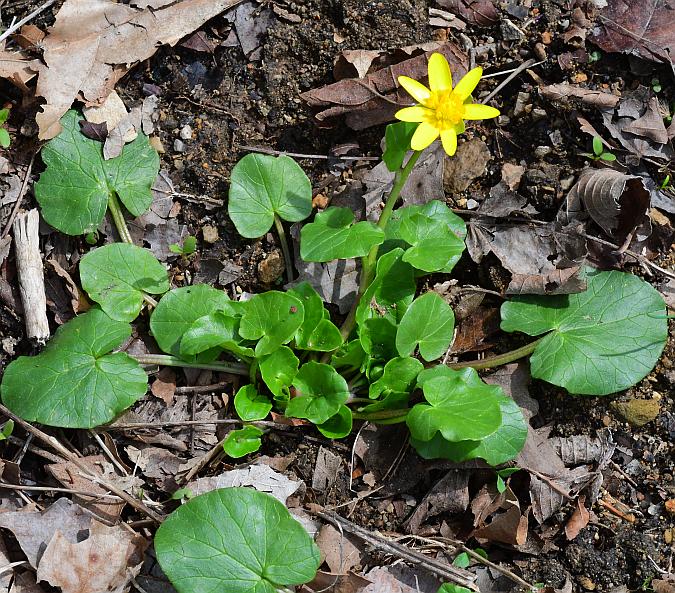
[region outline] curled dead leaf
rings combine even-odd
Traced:
[[[610,93],[586,88],[564,83],[550,85],[544,86],[539,89],[542,96],[550,100],[559,101],[564,99],[575,98],[579,99],[584,103],[602,109],[612,109],[617,105],[620,99],[619,97]]]
[[[565,526],[565,533],[569,542],[575,539],[583,528],[587,525],[590,519],[590,514],[584,505],[586,497],[584,495],[580,495],[577,500],[577,507],[569,520]]]
[[[486,27],[490,26],[497,22],[499,18],[495,6],[491,0],[438,0],[438,4],[442,7],[466,21],[468,24]]]

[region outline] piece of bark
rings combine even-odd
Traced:
[[[44,281],[44,275],[42,259],[39,247],[39,213],[36,208],[26,213],[19,214],[13,224],[13,232],[21,298],[23,304],[26,329],[28,337],[40,344],[44,344],[50,336],[50,330],[46,312],[47,308]]]

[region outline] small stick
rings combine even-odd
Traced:
[[[49,0],[36,9],[25,17],[16,22],[13,22],[0,36],[0,42],[1,42],[8,37],[25,24],[31,20],[56,2],[56,0]]]
[[[26,330],[28,337],[39,344],[44,344],[50,336],[50,331],[46,311],[47,307],[44,280],[44,270],[39,245],[39,214],[36,208],[27,213],[19,215],[13,223],[13,230],[21,298],[23,304]]]
[[[482,105],[485,104],[490,100],[503,88],[517,76],[523,71],[530,67],[535,65],[535,59],[530,59],[522,64],[512,71],[510,75],[499,84],[487,97],[480,101]]]
[[[5,238],[9,233],[15,218],[21,206],[22,202],[32,170],[32,168],[36,154],[33,154],[25,174],[20,191],[4,230],[0,236],[0,240]]]
[[[303,159],[335,159],[347,161],[357,161],[361,160],[366,161],[375,161],[380,160],[380,157],[370,156],[335,156],[316,154],[292,153],[293,152],[280,151],[258,146],[236,145],[237,148],[244,150],[277,156],[283,155]]]
[[[19,491],[52,492],[60,492],[89,497],[94,498],[105,498],[109,499],[120,500],[119,496],[112,494],[93,494],[93,493],[80,490],[71,489],[60,487],[51,487],[27,486],[7,483],[0,481],[0,488],[10,489]]]
[[[175,393],[178,394],[203,393],[209,393],[215,391],[221,391],[226,389],[229,385],[229,383],[218,383],[214,384],[207,385],[199,386],[201,385],[176,387]]]
[[[183,485],[187,483],[213,460],[218,454],[223,452],[223,446],[227,437],[225,437],[200,458],[196,464],[182,477],[176,477],[176,484]]]

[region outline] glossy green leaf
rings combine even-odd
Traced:
[[[549,332],[536,347],[530,359],[532,376],[562,387],[575,394],[605,395],[631,387],[648,375],[655,366],[667,341],[668,328],[663,298],[651,285],[634,275],[615,271],[599,272],[587,267],[585,273],[588,287],[585,292],[571,295],[518,297],[502,305],[502,329],[509,332],[518,331],[534,336]]]
[[[254,426],[245,426],[241,429],[233,430],[229,432],[223,442],[223,448],[225,453],[232,458],[238,458],[243,457],[260,449],[261,445],[261,438],[263,431]]]
[[[47,167],[34,186],[35,195],[42,209],[42,215],[49,224],[66,234],[75,235],[95,231],[103,219],[111,193],[116,193],[127,208],[134,216],[138,216],[148,209],[152,202],[151,187],[159,172],[159,157],[144,134],[140,133],[134,141],[124,146],[121,155],[113,159],[104,160],[101,143],[85,137],[80,131],[78,123],[82,116],[73,110],[66,112],[60,123],[64,128],[59,135],[47,143],[40,153]]]
[[[121,321],[132,321],[137,317],[142,306],[145,293],[152,295],[162,294],[169,289],[169,281],[166,269],[155,257],[151,251],[126,243],[113,243],[90,251],[81,259],[79,268],[82,287],[94,301],[98,302],[103,310],[113,319]]]
[[[596,156],[599,156],[604,152],[602,140],[599,136],[594,136],[592,142],[593,150]]]
[[[446,440],[454,442],[466,440],[480,440],[495,432],[499,427],[502,421],[498,397],[501,393],[501,388],[484,384],[474,369],[466,368],[449,375],[422,379],[422,389],[427,403],[417,404],[411,409],[406,421],[411,432],[412,438],[423,441],[429,441],[439,432]]]
[[[306,282],[302,282],[287,292],[303,301],[304,317],[302,324],[295,334],[295,346],[301,350],[322,351],[332,351],[338,348],[343,341],[339,328],[330,321],[329,315],[324,306],[322,299],[310,284]]]
[[[35,421],[45,425],[73,428],[92,428],[109,422],[144,395],[147,390],[147,375],[137,362],[124,353],[109,353],[131,336],[131,326],[127,323],[113,320],[99,309],[93,309],[61,326],[41,354],[33,357],[20,357],[8,365],[4,373],[1,389],[3,403],[11,410],[27,421]]]
[[[409,393],[405,392],[389,391],[380,399],[375,401],[371,404],[363,405],[358,407],[358,412],[368,413],[368,414],[385,410],[401,410],[401,416],[406,417],[408,410],[408,404],[410,397]]]
[[[353,418],[351,410],[346,405],[341,405],[337,413],[330,418],[325,422],[317,426],[317,429],[326,437],[332,439],[339,439],[348,436],[352,430]]]
[[[410,143],[413,135],[419,124],[407,122],[398,122],[387,125],[385,132],[385,149],[383,153],[382,158],[390,172],[394,172],[402,168],[404,159],[407,152],[411,150]]]
[[[299,361],[291,349],[285,346],[281,346],[278,350],[260,360],[259,365],[260,372],[264,382],[277,400],[284,401],[288,401],[290,397],[289,389],[294,379],[298,372]]]
[[[272,404],[267,396],[259,393],[254,385],[250,384],[240,388],[235,396],[234,401],[235,410],[241,419],[248,422],[264,419],[272,409]]]
[[[338,207],[329,207],[323,212],[318,213],[312,223],[306,224],[301,228],[300,251],[303,260],[309,262],[325,262],[337,259],[348,259],[367,255],[371,248],[381,244],[384,240],[384,231],[371,222],[365,220],[354,224],[354,212],[348,208]]]
[[[450,583],[444,583],[439,589],[436,593],[472,593],[471,590],[465,587]]]
[[[465,247],[464,241],[448,229],[447,225],[444,221],[420,214],[416,214],[401,221],[400,233],[402,238],[411,245],[404,255],[403,260],[420,270],[427,272],[450,272],[459,259]]]
[[[392,322],[385,318],[377,317],[365,320],[361,333],[361,342],[364,350],[371,358],[383,361],[387,361],[398,356],[395,345],[396,339],[397,328]]]
[[[382,376],[369,386],[369,397],[372,399],[378,398],[382,393],[395,392],[409,393],[414,389],[418,374],[422,371],[424,367],[420,361],[414,358],[408,357],[398,357],[388,361],[385,366]]]
[[[435,292],[428,292],[413,301],[401,320],[396,337],[396,347],[400,356],[408,356],[412,354],[418,345],[420,354],[426,361],[435,360],[444,354],[452,342],[454,334],[454,314],[450,306]]]
[[[228,206],[228,213],[240,235],[247,238],[257,238],[265,234],[272,226],[275,214],[285,221],[296,222],[306,219],[312,213],[312,193],[310,181],[299,165],[291,158],[284,155],[277,157],[260,154],[248,154],[241,159],[232,170]]]
[[[179,593],[225,592],[230,593],[274,593],[313,580],[321,560],[319,550],[305,530],[290,514],[283,504],[270,495],[245,488],[226,488],[212,491],[193,498],[173,512],[158,529],[154,541],[155,551],[161,568]]]
[[[4,128],[0,128],[0,147],[4,148],[8,148],[11,144],[11,138],[9,132]]]
[[[316,424],[322,424],[326,422],[339,411],[341,406],[346,403],[349,393],[346,381],[334,368],[328,365],[315,362],[308,362],[301,367],[293,382],[297,396],[292,398],[287,407],[285,413],[287,417],[305,418]]]
[[[7,120],[9,116],[10,110],[7,108],[3,108],[5,109],[0,109],[0,125],[4,124]]]
[[[239,331],[242,337],[253,340],[259,340],[255,349],[256,356],[261,357],[271,353],[282,345],[289,342],[303,323],[304,317],[304,310],[302,302],[291,294],[278,291],[269,291],[254,296],[247,303],[241,321]]]
[[[501,413],[502,421],[498,429],[493,433],[478,441],[468,440],[457,442],[451,442],[444,439],[441,433],[437,433],[430,441],[422,441],[412,438],[411,444],[422,458],[429,459],[443,458],[458,462],[479,458],[494,466],[502,464],[515,458],[523,447],[527,436],[527,425],[517,404],[509,397],[503,395],[497,396]]]
[[[233,313],[232,302],[224,292],[206,285],[195,285],[175,289],[165,294],[152,314],[150,320],[150,329],[158,345],[163,351],[176,356],[181,356],[181,341],[183,337],[197,320],[218,310]]]
[[[216,311],[198,319],[192,323],[181,339],[179,348],[181,356],[186,358],[200,354],[214,348],[222,348],[239,357],[250,358],[254,357],[254,350],[246,345],[239,333],[240,318],[223,311]]]
[[[361,368],[366,357],[366,354],[361,344],[360,340],[356,339],[345,344],[334,353],[331,358],[331,365],[337,369],[348,369],[355,370]]]

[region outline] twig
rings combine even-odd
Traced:
[[[56,2],[56,0],[48,0],[48,1],[36,9],[25,17],[16,22],[13,22],[7,30],[3,32],[0,36],[0,42],[1,42],[8,37],[25,24],[31,20]]]
[[[610,503],[600,498],[596,502],[606,509],[611,513],[620,518],[630,523],[635,523],[635,517],[631,514],[627,514],[618,509]]]
[[[314,511],[317,516],[341,529],[356,536],[376,549],[402,559],[412,564],[423,568],[470,590],[478,591],[475,581],[476,577],[468,571],[428,557],[399,543],[390,540],[377,533],[369,531],[334,513]]]
[[[111,461],[114,466],[121,471],[122,475],[128,476],[128,472],[124,466],[117,460],[98,433],[92,430],[89,430],[90,435],[93,436],[105,454]]]
[[[239,419],[214,419],[212,420],[195,420],[177,421],[137,423],[117,424],[102,426],[94,430],[100,430],[104,431],[117,430],[150,429],[160,429],[174,427],[181,427],[205,425],[217,425],[240,424],[244,422]],[[263,427],[276,428],[284,430],[289,430],[293,428],[291,426],[270,421],[257,421],[248,424],[258,425]]]
[[[22,183],[19,194],[17,198],[13,209],[8,220],[4,230],[0,236],[0,240],[5,238],[9,233],[15,218],[21,206],[22,202],[32,170],[33,164],[37,153],[34,153],[31,158]]]
[[[480,101],[481,104],[485,104],[489,101],[503,88],[508,84],[517,76],[523,71],[530,67],[534,66],[536,63],[534,59],[530,59],[522,64],[512,71],[510,75],[505,79],[486,97]]]
[[[176,476],[175,480],[178,485],[182,485],[187,483],[213,460],[218,454],[223,452],[223,446],[227,437],[225,437],[200,458],[196,464],[184,476],[180,477]]]
[[[492,73],[488,74],[484,74],[481,78],[484,79],[496,77],[501,76],[506,74],[517,73],[528,67],[533,67],[544,63],[548,60],[544,60],[537,62],[533,63],[527,66],[523,65],[507,70]]]
[[[357,161],[361,160],[366,161],[379,161],[381,157],[369,156],[335,156],[315,154],[291,153],[293,152],[280,151],[258,146],[236,145],[237,148],[245,150],[278,156],[283,155],[303,159],[323,159],[327,160],[331,159],[335,159],[347,161]]]
[[[229,383],[215,383],[217,384],[188,386],[176,387],[175,392],[177,394],[206,393],[216,391],[223,390],[231,384]]]
[[[50,487],[28,486],[12,484],[0,481],[0,488],[20,491],[51,492],[60,492],[89,497],[96,499],[101,498],[105,498],[117,500],[121,500],[119,496],[112,494],[93,494],[93,493],[80,490],[71,489],[60,487]]]
[[[28,432],[32,434],[41,441],[50,446],[64,458],[72,463],[82,471],[87,478],[99,484],[128,503],[138,511],[143,513],[158,523],[162,522],[162,517],[142,502],[133,497],[123,490],[105,479],[91,474],[91,468],[79,457],[70,451],[55,438],[35,427],[15,414],[5,406],[0,403],[0,412],[13,420]]]

